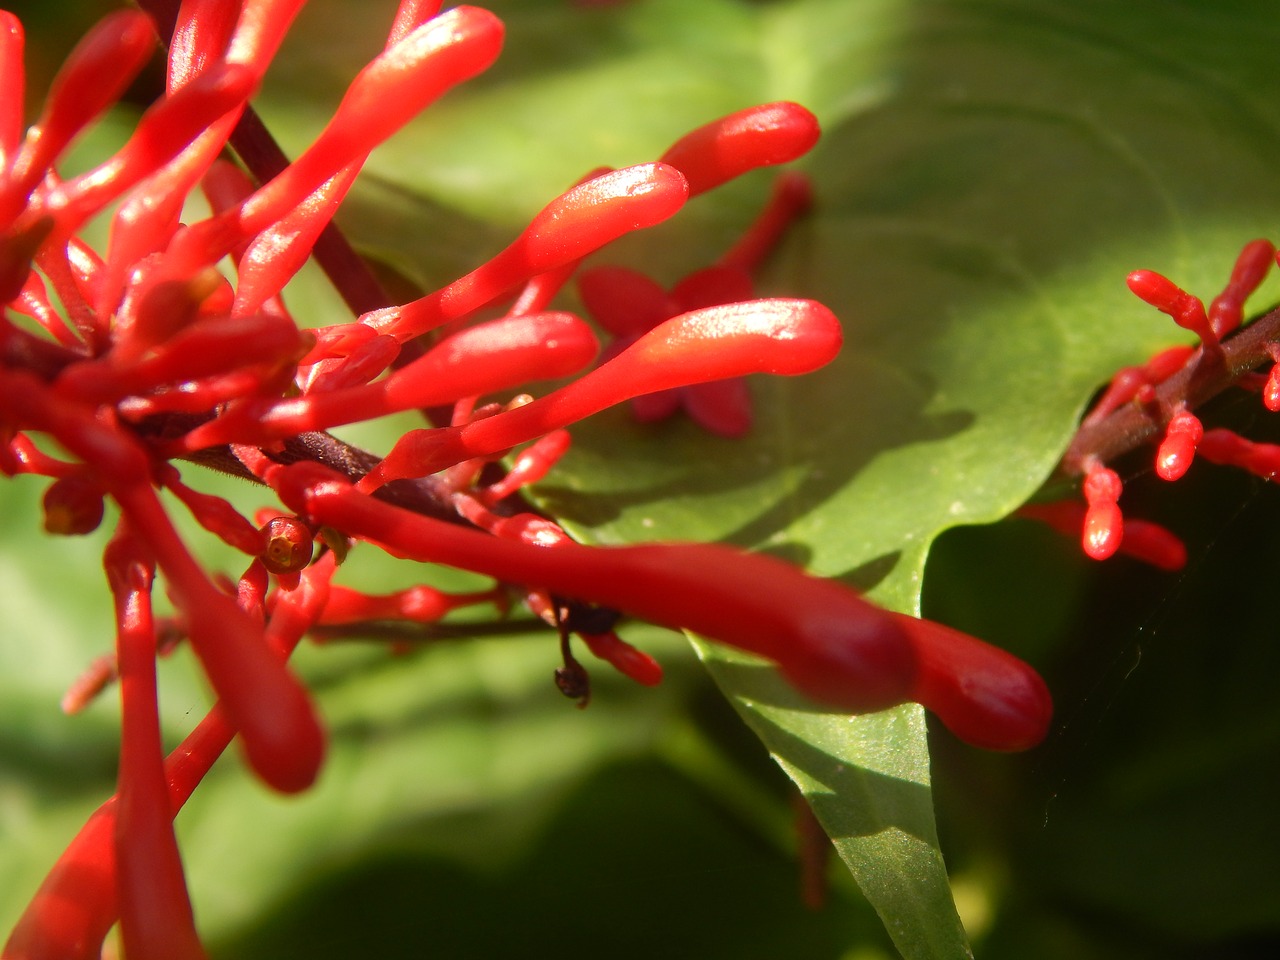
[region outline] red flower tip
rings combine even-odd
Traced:
[[[1200,420],[1188,410],[1182,410],[1173,416],[1167,426],[1165,436],[1159,447],[1156,458],[1156,474],[1164,480],[1173,481],[1181,478],[1189,468],[1193,460],[1196,448],[1203,435],[1203,427]]]
[[[1124,534],[1117,552],[1167,571],[1176,571],[1184,568],[1187,558],[1187,551],[1181,540],[1174,534],[1158,524],[1141,520],[1126,520],[1124,524]],[[1065,536],[1078,537],[1088,514],[1085,505],[1075,501],[1027,504],[1017,510],[1017,515],[1044,523]]]
[[[683,206],[689,195],[689,185],[679,170],[665,163],[646,163],[602,174],[574,187],[539,213],[522,236],[523,251],[533,272],[540,273],[591,253],[625,233],[653,226],[671,217]]]
[[[753,169],[788,162],[808,152],[818,140],[821,131],[816,117],[804,107],[790,102],[777,102],[752,107],[729,115],[695,130],[683,137],[664,153],[661,160],[678,168],[689,180],[690,196],[698,195]]]
[[[629,232],[657,225],[672,216],[686,203],[689,185],[676,168],[660,163],[649,163],[604,173],[575,186],[545,207],[511,245],[485,264],[446,287],[409,304],[374,311],[363,316],[362,321],[379,332],[392,335],[402,342],[470,313],[531,278],[570,264]]]
[[[1122,489],[1121,481],[1115,471],[1095,463],[1088,468],[1083,485],[1083,491],[1087,505],[1082,536],[1082,546],[1086,555],[1096,560],[1106,560],[1119,549],[1123,536],[1123,517],[1118,504]]]
[[[1271,368],[1262,390],[1262,397],[1264,405],[1270,412],[1280,412],[1280,363],[1275,363]]]
[[[1209,319],[1216,336],[1221,337],[1240,326],[1243,320],[1243,302],[1259,287],[1266,276],[1276,255],[1276,249],[1269,240],[1259,239],[1246,244],[1239,255],[1228,283],[1221,294],[1212,301],[1208,313]]]
[[[1206,349],[1213,349],[1218,343],[1219,338],[1211,326],[1202,301],[1197,297],[1187,293],[1162,275],[1153,271],[1141,270],[1130,274],[1126,280],[1130,290],[1141,299],[1172,318],[1178,325],[1195,333]]]
[[[959,738],[972,746],[1001,751],[1018,751],[1037,746],[1046,735],[1052,718],[1052,699],[1047,687],[1035,670],[1012,654],[941,624],[894,613],[896,621],[910,639],[919,664],[917,682],[910,696],[933,712]]]
[[[186,230],[171,247],[168,254],[177,263],[188,267],[215,262],[237,245],[285,217],[351,162],[360,162],[372,150],[449,89],[487,69],[501,51],[504,28],[497,16],[478,7],[460,6],[422,24],[370,62],[353,81],[332,119],[313,144],[284,170],[237,206]],[[229,55],[233,60],[238,56],[234,47]]]

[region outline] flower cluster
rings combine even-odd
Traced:
[[[594,173],[551,202],[506,249],[462,278],[413,302],[364,308],[351,323],[302,330],[281,300],[287,282],[317,248],[368,152],[446,91],[487,69],[502,49],[503,23],[484,9],[402,0],[382,51],[355,78],[329,124],[297,159],[272,172],[252,158],[270,144],[248,105],[301,0],[188,0],[111,14],[71,53],[34,125],[22,130],[22,25],[0,12],[0,304],[0,470],[46,477],[45,529],[81,535],[100,525],[108,497],[120,515],[102,559],[115,606],[116,650],[67,701],[72,707],[117,675],[123,715],[118,790],[91,818],[50,873],[4,948],[4,957],[94,957],[117,920],[126,954],[138,960],[202,956],[171,822],[214,761],[237,736],[250,767],[270,788],[291,793],[309,787],[325,759],[325,733],[307,690],[285,664],[290,651],[314,626],[388,619],[429,622],[462,605],[521,599],[555,628],[565,659],[557,678],[567,694],[586,700],[586,673],[569,652],[571,635],[638,682],[657,683],[661,668],[613,632],[620,613],[704,635],[773,660],[795,687],[837,710],[869,711],[918,700],[967,742],[1000,750],[1036,744],[1049,724],[1050,699],[1038,675],[1014,657],[941,625],[880,611],[850,591],[779,562],[714,545],[581,546],[519,499],[519,488],[542,477],[569,443],[564,427],[622,401],[678,390],[699,419],[726,434],[746,430],[746,397],[708,403],[701,386],[759,373],[801,375],[832,361],[843,343],[839,322],[824,305],[805,299],[752,299],[748,274],[809,195],[801,180],[785,178],[760,223],[718,264],[674,289],[632,295],[638,274],[589,271],[579,281],[589,308],[622,340],[598,367],[595,332],[578,316],[548,307],[583,259],[624,234],[668,220],[691,198],[745,172],[800,157],[819,137],[815,117],[790,102],[750,108],[693,131],[652,163]],[[156,48],[167,41],[167,86],[118,152],[84,174],[63,180],[57,167],[69,144],[116,101]],[[493,577],[494,589],[453,597],[425,587],[374,597],[332,583],[354,542],[417,562],[445,565]],[[174,753],[162,755],[154,658],[176,635],[192,646],[218,702]],[[343,423],[452,406],[451,422],[408,432],[384,458],[353,448],[324,432]],[[189,487],[177,465],[192,460],[260,481],[281,506],[250,520],[224,500]],[[195,561],[157,494],[167,489],[203,527],[245,555],[244,573],[226,582]],[[544,396],[485,401],[541,379],[577,377]],[[110,213],[110,241],[101,255],[80,238],[87,221]],[[176,620],[162,624],[151,608],[157,577],[175,602]],[[212,213],[184,224],[184,203],[202,190]],[[349,303],[360,277],[330,270]],[[231,145],[249,169],[225,159]],[[49,440],[70,459],[45,452]]]
[[[1260,394],[1267,410],[1280,412],[1280,314],[1276,311],[1244,326],[1244,302],[1262,283],[1278,254],[1272,242],[1260,238],[1244,245],[1226,285],[1206,309],[1204,302],[1155,271],[1138,270],[1126,279],[1131,292],[1198,336],[1200,346],[1179,345],[1160,352],[1142,365],[1120,369],[1086,415],[1060,467],[1063,474],[1080,477],[1084,503],[1068,501],[1028,504],[1018,512],[1080,537],[1085,554],[1099,561],[1121,552],[1166,570],[1180,570],[1188,559],[1184,544],[1171,532],[1149,521],[1125,519],[1119,506],[1123,485],[1120,475],[1106,463],[1145,442],[1155,442],[1154,471],[1162,480],[1177,481],[1187,473],[1197,455],[1212,463],[1240,468],[1269,481],[1280,477],[1280,445],[1253,442],[1224,427],[1206,430],[1193,409],[1232,386]],[[1254,371],[1269,364],[1266,375]]]

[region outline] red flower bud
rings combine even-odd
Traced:
[[[333,586],[330,590],[329,599],[318,622],[325,625],[338,625],[381,620],[400,620],[426,624],[436,622],[455,609],[480,603],[497,602],[502,598],[500,589],[464,594],[449,594],[426,585],[419,585],[395,593],[383,595],[370,595],[348,588]]]
[[[160,100],[145,113],[128,142],[107,162],[88,172],[51,190],[39,209],[47,209],[57,218],[59,231],[64,235],[70,234],[92,215],[144,177],[156,171],[175,156],[213,122],[233,108],[242,105],[255,88],[258,79],[248,69],[234,65],[219,65],[173,94]]]
[[[765,207],[743,236],[717,261],[721,266],[732,267],[748,272],[754,272],[778,243],[785,232],[797,218],[808,212],[813,203],[813,190],[811,182],[805,174],[797,171],[787,171],[777,176]]]
[[[1205,350],[1217,349],[1219,339],[1210,324],[1203,303],[1199,298],[1187,293],[1162,275],[1152,271],[1142,270],[1131,273],[1126,280],[1130,290],[1141,299],[1168,315],[1180,326],[1193,332],[1199,337]]]
[[[1260,239],[1248,243],[1239,255],[1228,283],[1221,294],[1212,301],[1208,313],[1209,320],[1216,335],[1220,338],[1240,326],[1243,320],[1243,302],[1259,287],[1266,276],[1275,258],[1276,252],[1274,245],[1268,240]]]
[[[655,659],[622,640],[613,632],[601,634],[584,633],[580,635],[593,655],[609,663],[626,676],[633,680],[646,686],[654,686],[660,683],[663,677],[662,667]]]
[[[276,575],[298,573],[310,563],[313,553],[313,533],[305,524],[295,518],[276,517],[264,524],[259,535],[265,539],[265,547],[262,552],[261,559],[267,570]]]
[[[748,108],[729,115],[695,130],[683,137],[663,154],[660,160],[679,169],[689,181],[690,196],[695,196],[756,168],[788,162],[808,152],[818,140],[820,133],[818,121],[811,112],[795,103],[777,102]]]
[[[1189,468],[1195,455],[1196,447],[1203,435],[1203,428],[1199,419],[1187,410],[1181,410],[1172,417],[1166,428],[1165,436],[1158,450],[1156,460],[1156,474],[1163,479],[1171,481],[1181,478]]]
[[[1085,553],[1094,560],[1102,560],[1112,556],[1120,546],[1123,536],[1123,517],[1117,503],[1123,487],[1116,472],[1096,463],[1087,469],[1083,487],[1083,492],[1088,505],[1085,517],[1082,544]]]
[[[82,473],[55,480],[46,490],[43,499],[44,527],[47,532],[60,535],[85,535],[97,529],[104,517],[103,489]]]
[[[1082,425],[1089,425],[1100,422],[1116,410],[1137,398],[1142,389],[1157,385],[1181,369],[1195,352],[1192,346],[1176,346],[1157,353],[1143,366],[1123,368],[1114,375],[1107,389],[1082,421]]]
[[[1182,569],[1187,561],[1187,548],[1177,536],[1162,526],[1147,520],[1124,520],[1124,534],[1117,552],[1170,572]],[[1086,505],[1073,501],[1027,504],[1017,510],[1017,515],[1042,522],[1063,534],[1075,538],[1080,537],[1087,513]]]

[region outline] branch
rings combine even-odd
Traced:
[[[1086,464],[1092,459],[1108,462],[1160,436],[1173,413],[1182,408],[1193,410],[1237,383],[1247,374],[1272,359],[1269,348],[1280,341],[1280,306],[1221,342],[1221,356],[1198,351],[1182,370],[1160,383],[1155,389],[1154,401],[1146,404],[1128,403],[1100,422],[1080,427],[1064,455],[1058,471],[1060,475],[1070,477],[1084,475]]]

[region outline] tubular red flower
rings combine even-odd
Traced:
[[[508,471],[502,479],[481,489],[479,493],[482,502],[490,506],[514,493],[524,486],[535,483],[542,478],[567,451],[571,443],[570,434],[564,430],[553,430],[524,449],[514,458]]]
[[[94,812],[51,869],[7,939],[0,954],[7,960],[100,960],[103,941],[119,914],[116,886],[116,867],[114,846],[117,800],[113,797]]]
[[[442,562],[507,581],[537,585],[552,592],[626,611],[659,624],[684,628],[771,659],[798,689],[833,707],[856,712],[876,710],[915,698],[935,711],[959,737],[977,745],[1004,750],[1025,749],[1044,737],[1052,707],[1046,687],[1031,668],[1011,655],[951,629],[880,611],[839,585],[807,575],[772,558],[709,545],[682,544],[592,548],[564,542],[552,550],[507,540],[495,541],[473,531],[442,524],[360,495],[342,478],[313,464],[274,469],[271,480],[284,501],[315,522],[329,524],[380,544],[395,554],[426,562]]]
[[[10,309],[36,320],[39,325],[63,346],[79,349],[82,344],[49,299],[43,282],[38,274],[32,270],[28,275],[22,290],[18,297],[8,304]]]
[[[95,811],[47,875],[0,952],[6,960],[99,960],[103,941],[118,918],[117,865],[113,840],[119,799],[114,796]],[[165,775],[169,786],[170,816],[176,815],[237,733],[220,705],[216,705],[165,761]],[[267,645],[281,657],[287,657],[327,602],[329,583],[336,567],[333,554],[327,554],[301,574],[298,588],[280,591],[266,633]]]
[[[228,442],[260,443],[400,411],[451,403],[461,398],[511,388],[535,378],[559,377],[578,371],[594,357],[599,347],[590,327],[569,313],[548,313],[505,318],[470,328],[444,339],[423,356],[376,383],[278,401],[251,401],[238,405],[221,418],[197,428],[181,440],[174,449],[191,451]]]
[[[464,460],[491,455],[641,394],[752,373],[796,375],[810,372],[834,359],[843,340],[838,320],[827,308],[813,301],[776,299],[729,304],[686,313],[660,324],[617,356],[571,384],[526,405],[458,427],[411,432],[402,437],[385,460],[361,482],[362,489],[372,490],[391,480],[429,474]]]
[[[808,180],[801,174],[778,176],[771,200],[744,237],[716,265],[688,274],[666,293],[654,281],[634,271],[617,267],[597,267],[583,273],[578,282],[580,295],[594,318],[619,339],[606,350],[605,359],[612,358],[649,330],[675,314],[755,298],[750,270],[758,266],[779,240],[785,227],[809,204]],[[674,414],[682,405],[691,418],[709,432],[733,439],[748,434],[753,420],[749,389],[741,378],[727,378],[632,398],[631,411],[639,422],[656,422]]]
[[[177,604],[186,616],[192,645],[230,720],[241,735],[250,765],[267,784],[283,792],[296,792],[312,785],[325,754],[325,737],[306,691],[265,643],[261,629],[229,597],[215,588],[181,543],[149,486],[112,491],[127,517],[156,553],[157,560]]]
[[[12,459],[11,463],[6,464],[6,472],[11,474],[30,473],[57,478],[79,476],[83,470],[82,466],[53,458],[41,451],[26,435],[19,433],[10,440],[6,452]],[[4,424],[0,424],[1,431]]]
[[[267,784],[291,793],[308,787],[317,774],[325,751],[324,736],[305,690],[263,643],[261,630],[227,596],[216,589],[183,545],[152,489],[148,457],[128,433],[96,419],[92,410],[56,395],[29,374],[0,374],[0,406],[19,421],[45,431],[84,462],[93,464],[98,477],[121,508],[130,525],[154,553],[176,603],[187,617],[193,649],[242,738],[250,763]]]
[[[249,243],[237,264],[239,277],[233,314],[243,314],[255,311],[269,298],[277,294],[311,255],[316,242],[354,182],[367,157],[365,153],[355,157],[275,224],[265,229]],[[438,13],[440,4],[405,0],[398,9],[384,49],[389,51]]]
[[[204,957],[196,931],[172,824],[172,807],[164,770],[156,687],[156,631],[152,619],[150,597],[154,571],[147,549],[130,534],[127,525],[119,528],[103,556],[118,613],[117,658],[123,717],[115,831],[115,853],[122,938],[128,956],[149,960],[181,960]]]
[[[218,536],[227,544],[251,556],[258,556],[263,553],[265,545],[263,535],[225,499],[194,490],[182,483],[177,470],[167,464],[157,471],[160,480],[187,508],[202,527]]]
[[[835,708],[856,711],[876,710],[904,701],[915,680],[915,657],[900,628],[885,614],[840,585],[809,576],[773,558],[713,545],[681,544],[599,548],[563,543],[552,549],[492,536],[418,515],[364,496],[339,475],[311,463],[273,468],[268,478],[285,503],[306,519],[378,543],[397,556],[444,564],[484,574],[504,582],[531,584],[561,595],[618,609],[662,625],[687,629],[774,660],[788,679],[802,691]]]
[[[186,266],[216,262],[243,239],[252,236],[283,217],[354,159],[366,154],[449,89],[489,68],[501,50],[504,26],[492,13],[475,7],[460,6],[425,23],[373,60],[354,80],[332,119],[314,143],[282,172],[245,200],[240,207],[189,228],[169,250],[176,263]],[[228,58],[234,61],[240,30]]]
[[[675,168],[662,164],[644,164],[606,173],[575,186],[542,210],[515,242],[485,264],[446,287],[409,304],[365,314],[362,322],[403,342],[470,313],[531,278],[577,260],[629,232],[653,226],[673,216],[688,199],[688,183]]]
[[[1185,567],[1188,559],[1186,547],[1178,537],[1161,525],[1140,519],[1126,519],[1120,552],[1168,572],[1177,572]]]
[[[609,663],[626,676],[633,680],[646,686],[654,686],[660,683],[663,677],[662,667],[655,659],[624,641],[612,632],[602,634],[582,633],[581,636],[593,655]]]
[[[56,389],[64,395],[88,402],[116,402],[126,397],[226,372],[232,372],[259,365],[274,367],[291,366],[310,346],[310,335],[298,331],[290,320],[263,315],[238,318],[215,318],[195,321],[148,352],[133,356],[110,354],[103,358],[67,366],[56,382]]]
[[[174,157],[215,120],[244,103],[256,86],[257,78],[251,70],[229,64],[214,67],[172,95],[162,99],[145,113],[128,142],[110,160],[85,174],[54,188],[35,209],[37,213],[47,211],[56,217],[61,235],[70,235],[89,217],[144,177],[154,172]]]
[[[30,129],[9,170],[9,177],[0,188],[0,228],[10,222],[49,168],[77,134],[118,99],[141,69],[155,48],[156,38],[150,18],[139,10],[124,10],[107,15],[76,46],[55,78],[45,102],[44,112]],[[5,86],[6,99],[20,92]],[[17,111],[21,111],[21,98],[17,95]]]
[[[698,195],[753,169],[788,162],[808,152],[818,140],[820,133],[818,121],[811,112],[797,104],[789,102],[777,102],[752,107],[729,115],[695,130],[680,139],[662,155],[661,160],[679,169],[690,182],[690,196]]]
[[[200,74],[225,53],[240,15],[240,5],[227,3],[222,0],[184,0],[179,7],[170,41],[166,79],[169,93],[180,88]]]
[[[1211,326],[1202,301],[1197,297],[1186,292],[1159,273],[1141,269],[1130,274],[1126,280],[1130,290],[1141,299],[1172,318],[1178,325],[1195,333],[1200,339],[1205,352],[1220,352],[1219,338]]]
[[[1118,409],[1136,398],[1143,390],[1159,384],[1181,369],[1195,352],[1193,347],[1180,345],[1161,351],[1141,366],[1123,368],[1114,375],[1109,386],[1082,421],[1085,426],[1101,422]]]
[[[1259,239],[1246,244],[1239,255],[1228,283],[1221,294],[1212,301],[1208,313],[1209,320],[1215,334],[1220,338],[1240,326],[1243,320],[1243,303],[1261,284],[1275,259],[1276,249],[1269,240]]]
[[[756,270],[778,243],[784,233],[796,219],[809,211],[813,201],[813,188],[808,176],[796,170],[779,174],[776,178],[767,204],[743,236],[718,260],[718,265],[742,270],[749,273]]]
[[[500,589],[462,594],[449,594],[426,585],[418,585],[395,593],[380,595],[370,595],[348,588],[336,586],[331,587],[328,602],[318,622],[324,625],[341,625],[380,620],[400,620],[426,624],[437,622],[455,609],[476,604],[501,601]]]

